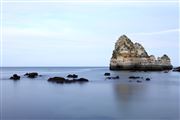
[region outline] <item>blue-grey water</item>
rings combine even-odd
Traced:
[[[1,87],[1,109],[0,113],[2,120],[47,120],[54,120],[52,119],[61,120],[176,120],[180,119],[180,103],[180,73],[170,71],[169,73],[159,72],[142,72],[120,71],[109,71],[108,67],[28,67],[11,67],[7,68],[2,68],[1,81],[0,79]],[[51,83],[47,81],[47,78],[57,76],[65,77],[69,74],[77,74],[81,77],[88,78],[90,82],[82,84],[77,83],[67,84],[61,84]],[[133,82],[128,82],[131,75],[151,78],[151,81],[146,81],[142,78],[142,83],[137,83],[135,79]],[[22,75],[27,72],[37,72],[43,76],[33,79],[29,79]],[[120,75],[120,79],[116,80],[106,80],[104,76],[104,72],[110,72],[112,76]],[[9,80],[9,77],[15,73],[21,76],[21,80],[17,81]]]

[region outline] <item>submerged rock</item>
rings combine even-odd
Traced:
[[[85,78],[78,78],[80,79],[75,79],[76,82],[88,82],[89,80]]]
[[[106,77],[106,79],[119,79],[119,76],[114,76],[116,77]]]
[[[135,82],[140,83],[143,81],[138,80]]]
[[[110,76],[110,73],[104,73],[104,76]]]
[[[10,78],[10,79],[15,80],[20,80],[20,76],[19,76],[16,74],[15,74],[11,77]]]
[[[54,78],[49,78],[48,80],[49,82],[62,83],[78,83],[89,82],[89,80],[84,78],[74,79],[72,80],[66,79],[62,77],[52,77]]]
[[[70,73],[68,76],[67,74],[67,78],[78,78],[78,75],[74,74],[71,75]]]
[[[31,73],[27,73],[23,76],[27,76],[29,78],[34,78],[38,76],[38,73],[37,72],[33,72]]]
[[[146,81],[150,81],[150,78],[146,78]]]
[[[65,82],[65,78],[61,77],[52,77],[54,78],[49,78],[48,81],[50,82],[63,83]]]
[[[129,79],[140,79],[142,77],[136,76],[130,76]]]
[[[115,48],[113,51],[112,57],[110,63],[110,70],[141,70],[145,71],[150,70],[158,70],[156,71],[164,70],[168,70],[172,69],[172,67],[170,59],[166,54],[161,57],[159,57],[156,59],[154,55],[148,55],[148,53],[147,53],[142,45],[138,43],[133,43],[126,35],[122,35],[117,41],[115,44]]]

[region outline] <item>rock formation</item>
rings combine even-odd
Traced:
[[[113,70],[167,70],[172,69],[172,67],[170,59],[167,55],[163,55],[162,57],[158,57],[157,60],[154,55],[148,55],[148,53],[147,53],[142,45],[138,43],[133,43],[126,35],[122,35],[117,41],[115,44],[115,48],[113,51],[112,57],[110,63],[110,69]]]

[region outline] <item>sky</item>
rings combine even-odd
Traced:
[[[164,2],[149,2],[151,3],[143,2],[72,2],[45,2],[49,0],[44,0],[44,2],[29,2],[24,0],[20,0],[17,2],[14,0],[6,0],[7,2],[2,2],[2,36],[1,45],[2,43],[1,54],[2,66],[108,66],[116,40],[123,34],[127,35],[133,42],[138,42],[144,46],[149,55],[153,54],[157,57],[166,54],[170,57],[173,65],[176,66],[180,65],[179,50],[180,47],[179,36],[180,31],[179,26],[179,7],[177,2],[172,2],[168,3]]]

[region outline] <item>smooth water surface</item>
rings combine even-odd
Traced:
[[[170,71],[169,73],[159,72],[142,72],[120,71],[111,71],[106,67],[35,67],[28,67],[30,68],[23,67],[19,68],[2,68],[2,74],[0,82],[1,84],[1,116],[2,120],[25,120],[23,119],[44,120],[46,119],[51,120],[55,119],[70,120],[144,120],[176,120],[180,119],[179,115],[180,79],[180,73]],[[88,78],[90,82],[82,84],[77,83],[67,84],[61,84],[51,83],[47,81],[47,78],[57,76],[65,77],[69,74],[77,74],[81,77]],[[136,80],[131,80],[134,82],[128,82],[131,75],[151,78],[151,81],[146,81],[142,78],[142,83],[137,83]],[[30,79],[23,76],[26,72],[33,72],[35,71],[43,76],[34,79]],[[109,80],[105,79],[104,74],[106,72],[110,72],[112,76],[120,75],[120,79],[116,80]],[[15,73],[21,75],[21,80],[17,81],[9,80],[9,77]]]

